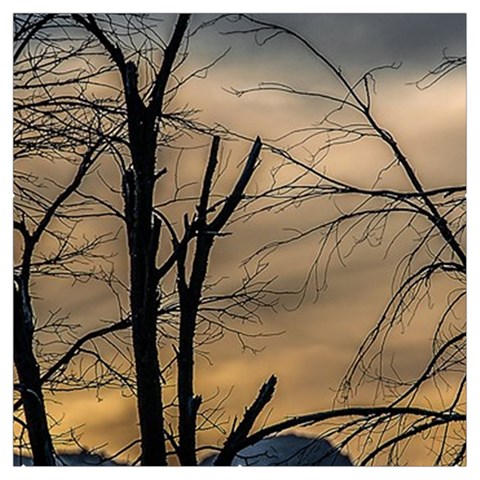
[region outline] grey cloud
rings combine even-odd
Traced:
[[[447,48],[450,54],[464,54],[466,47],[466,15],[461,14],[320,14],[278,14],[260,15],[259,18],[286,26],[307,37],[328,56],[341,64],[371,67],[382,63],[403,62],[406,67],[415,68],[420,66],[424,68],[433,67],[436,61],[440,61],[443,49]]]

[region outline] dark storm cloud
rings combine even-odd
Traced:
[[[466,44],[466,16],[462,14],[322,14],[279,14],[259,15],[262,19],[284,25],[304,35],[324,53],[338,64],[353,65],[370,67],[385,63],[402,62],[407,68],[432,67],[432,63],[441,59],[443,49],[447,48],[447,53],[454,55],[465,54]]]

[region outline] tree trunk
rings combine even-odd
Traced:
[[[14,360],[18,376],[25,414],[28,433],[34,464],[40,466],[51,466],[55,465],[53,446],[48,427],[46,412],[41,386],[40,371],[33,350],[32,339],[33,331],[32,310],[29,297],[24,280],[17,276],[14,287]]]
[[[143,132],[137,131],[136,143],[131,145],[133,165],[124,174],[124,195],[129,245],[131,290],[130,295],[133,341],[135,357],[138,403],[142,450],[142,465],[166,465],[166,455],[163,416],[163,408],[159,365],[156,341],[157,301],[156,260],[159,238],[159,226],[153,215],[154,157],[155,146],[153,128],[147,126],[140,118],[137,125],[144,126]]]
[[[129,249],[130,271],[130,302],[137,387],[137,401],[141,433],[142,465],[167,465],[163,415],[163,407],[156,339],[158,272],[156,266],[156,257],[159,241],[160,223],[153,213],[153,199],[155,180],[155,153],[166,88],[190,18],[188,14],[179,15],[171,38],[165,49],[162,64],[154,80],[147,105],[143,102],[138,85],[138,73],[136,63],[126,60],[120,48],[107,37],[96,21],[94,15],[72,15],[75,20],[93,34],[106,49],[122,75],[127,111],[128,135],[132,164],[123,174],[123,192]]]
[[[207,272],[209,260],[215,237],[225,225],[237,207],[242,197],[253,172],[261,147],[260,138],[256,139],[241,175],[223,207],[212,222],[207,221],[208,209],[214,172],[218,161],[219,137],[215,136],[213,140],[208,163],[205,172],[200,199],[197,209],[198,216],[195,225],[197,232],[196,248],[193,261],[189,283],[187,282],[185,265],[186,259],[186,250],[177,260],[177,282],[180,300],[180,329],[177,382],[178,386],[179,418],[179,455],[181,464],[191,466],[197,464],[196,455],[196,418],[202,399],[194,394],[194,369],[195,333],[198,310],[201,303],[202,292]]]
[[[193,292],[188,288],[186,294],[181,302],[181,316],[178,361],[178,378],[179,424],[179,458],[182,466],[193,466],[197,465],[196,453],[196,418],[201,401],[201,396],[194,396],[194,343],[196,324],[196,318],[199,300],[197,297],[190,296]]]
[[[187,284],[185,268],[186,250],[178,259],[177,263],[178,271],[177,280],[180,302],[180,324],[177,381],[179,409],[179,458],[182,465],[191,466],[197,465],[196,452],[196,418],[202,399],[194,394],[194,344],[196,325],[196,319],[200,303],[203,284],[206,274],[208,261],[214,238],[211,234],[206,232],[207,226],[207,213],[213,176],[216,169],[220,139],[217,135],[213,139],[209,159],[205,173],[200,200],[197,210],[198,216],[196,228],[198,230],[196,247],[190,280]]]

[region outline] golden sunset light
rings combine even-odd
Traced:
[[[155,14],[23,13],[14,15],[14,170],[14,402],[13,445],[15,465],[229,466],[234,465],[317,466],[466,466],[466,14]]]

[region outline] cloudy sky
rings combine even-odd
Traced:
[[[465,130],[466,96],[464,71],[459,71],[430,89],[422,92],[412,84],[441,62],[443,51],[452,55],[464,55],[466,50],[465,16],[442,14],[353,15],[337,14],[282,15],[266,14],[256,18],[286,26],[306,38],[353,81],[368,69],[393,63],[401,68],[379,71],[373,109],[380,122],[394,134],[414,165],[426,187],[465,183]],[[384,250],[362,248],[349,258],[346,265],[333,261],[328,274],[328,289],[316,297],[310,289],[300,306],[294,296],[283,297],[276,312],[263,311],[261,331],[285,333],[253,342],[262,350],[256,354],[244,351],[234,336],[209,348],[211,363],[199,358],[197,365],[197,389],[206,397],[214,395],[218,387],[224,393],[234,387],[225,406],[228,415],[234,415],[253,399],[260,384],[273,372],[279,377],[279,386],[272,405],[271,422],[289,415],[331,408],[335,390],[362,339],[374,324],[390,295],[393,270],[406,245],[401,243],[399,249],[384,260]],[[323,102],[284,94],[261,92],[235,97],[228,90],[253,88],[264,82],[281,82],[302,90],[335,93],[338,87],[325,68],[295,41],[280,36],[259,47],[251,35],[222,35],[235,24],[223,21],[201,32],[191,49],[191,65],[212,60],[230,47],[230,53],[203,79],[192,82],[178,102],[201,108],[200,119],[208,124],[219,123],[249,138],[259,135],[266,139],[274,140],[296,128],[303,128],[318,124],[330,107]],[[267,242],[289,237],[288,227],[304,229],[331,216],[326,203],[310,203],[300,209],[272,217],[262,216],[249,222],[236,224],[233,233],[216,247],[211,268],[212,275],[231,277],[233,284],[241,261]],[[134,402],[115,392],[104,392],[100,404],[94,394],[68,393],[69,408],[63,423],[74,426],[85,423],[85,411],[93,412],[83,430],[82,441],[90,446],[104,443],[104,431],[115,432],[115,440],[106,448],[112,452],[136,437]],[[333,150],[324,164],[325,171],[347,181],[369,184],[388,160],[383,151],[364,146],[348,146]],[[436,286],[434,307],[418,310],[414,334],[396,339],[394,344],[402,373],[407,377],[417,371],[436,318],[443,306],[442,300],[450,287],[446,282]],[[317,253],[318,237],[280,248],[269,261],[279,289],[296,290],[302,285]],[[41,289],[45,303],[37,307],[41,315],[51,309],[48,303],[60,295],[65,284]],[[315,139],[292,150],[295,155],[307,155],[319,145]],[[85,291],[64,307],[75,318],[80,316],[78,308]],[[266,169],[254,180],[258,189],[263,188],[270,180]],[[241,155],[242,149],[233,142],[224,147],[224,154]],[[109,302],[97,291],[96,304],[108,312]],[[362,391],[356,402],[367,404],[371,399],[371,391]],[[55,416],[65,412],[64,406],[52,403],[50,409]],[[184,173],[185,177],[201,172],[202,168],[190,165]],[[394,185],[403,185],[403,179],[392,176]],[[208,433],[202,441],[215,441],[214,435]],[[211,17],[199,16],[193,21],[200,23]],[[421,463],[423,458],[411,458],[412,463]]]

